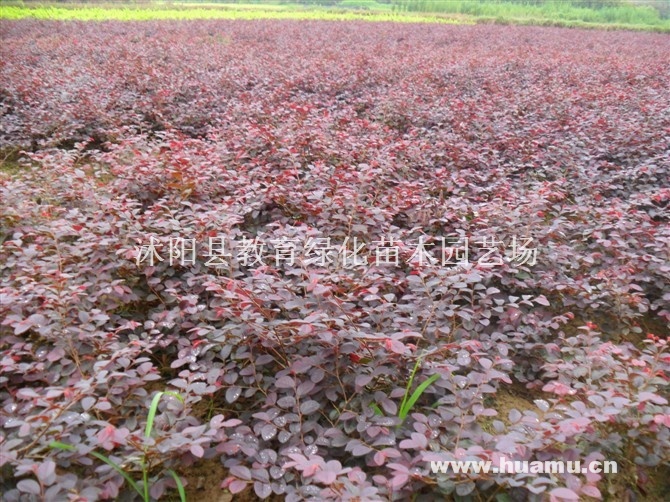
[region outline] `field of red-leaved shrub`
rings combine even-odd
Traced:
[[[0,22],[0,490],[3,501],[179,500],[177,479],[190,499],[226,500],[224,494],[292,501],[357,500],[662,500],[669,489],[670,432],[668,327],[670,323],[670,38],[666,35],[523,27],[411,25],[309,22],[214,22],[72,23]],[[489,460],[497,466],[501,460],[615,460],[620,473],[432,473],[431,460]]]

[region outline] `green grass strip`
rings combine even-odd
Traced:
[[[261,5],[256,8],[204,8],[185,6],[181,8],[163,8],[159,6],[150,8],[78,6],[69,7],[51,6],[4,6],[0,5],[0,19],[16,20],[29,18],[45,20],[82,21],[105,21],[109,20],[126,21],[217,19],[232,20],[284,19],[301,20],[350,21],[390,22],[413,23],[421,22],[453,24],[474,24],[474,20],[460,19],[460,16],[451,16],[444,14],[376,12],[340,9],[315,8],[307,9],[298,8],[288,9],[265,8]]]
[[[415,0],[409,1],[395,0],[395,5],[382,4],[384,9],[374,7],[377,3],[370,0],[343,0],[341,5],[331,7],[288,4],[199,4],[185,3],[169,4],[155,3],[147,5],[120,4],[44,4],[25,5],[0,2],[0,19],[15,20],[29,18],[48,20],[104,21],[108,20],[129,21],[220,19],[231,20],[287,19],[298,20],[353,21],[412,23],[472,24],[483,23],[553,26],[576,28],[670,32],[670,19],[663,19],[659,12],[648,6],[636,6],[630,5],[597,9],[578,7],[566,2],[548,0],[543,5],[535,5],[518,2],[509,2],[469,0],[438,0],[428,3]],[[367,10],[356,8],[359,3],[374,6]]]

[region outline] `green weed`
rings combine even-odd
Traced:
[[[410,391],[414,384],[414,380],[421,363],[421,357],[419,357],[416,362],[410,375],[399,411],[398,416],[403,422],[418,400],[428,387],[434,383],[441,376],[438,374],[433,374],[428,379],[423,382],[410,394]]]
[[[90,455],[104,462],[118,472],[126,481],[140,496],[144,502],[150,502],[149,487],[148,478],[149,474],[148,457],[148,452],[146,446],[140,461],[140,465],[142,472],[142,487],[126,472],[122,466],[112,460],[107,456],[93,450]],[[158,406],[160,401],[163,396],[171,396],[183,402],[183,398],[179,394],[169,391],[161,391],[154,396],[150,405],[147,420],[145,431],[145,438],[150,439]],[[165,471],[174,478],[181,502],[186,502],[186,496],[184,487],[182,482],[178,475],[172,470]],[[58,441],[52,441],[49,446],[52,448],[67,451],[77,451],[74,446]]]

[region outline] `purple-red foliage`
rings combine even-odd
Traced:
[[[230,22],[59,23],[1,22],[0,148],[7,157],[22,149],[20,171],[0,174],[0,470],[4,500],[111,500],[128,488],[117,473],[87,454],[99,450],[131,469],[138,452],[150,451],[157,498],[170,486],[160,467],[180,468],[218,457],[231,474],[221,484],[234,493],[252,486],[259,498],[283,493],[287,500],[404,500],[415,494],[510,493],[516,497],[599,498],[606,485],[598,475],[432,475],[428,461],[450,459],[617,459],[638,472],[642,490],[645,468],[670,461],[670,408],[667,401],[670,354],[665,337],[645,337],[647,321],[659,327],[669,323],[670,38],[663,35],[519,27],[299,22]],[[263,240],[355,237],[368,243],[390,237],[400,242],[460,234],[470,236],[533,237],[539,258],[532,268],[506,260],[498,267],[464,267],[341,267],[279,263],[216,272],[200,259],[193,266],[135,264],[135,247],[154,238],[192,237],[202,244],[215,235]],[[417,357],[423,357],[413,387],[435,373],[440,375],[401,423],[398,411]],[[151,394],[166,387],[181,393],[186,402],[162,401],[151,441],[142,436]],[[533,394],[526,407],[498,414],[496,397],[501,390],[524,386]],[[76,446],[73,452],[48,449],[54,439]]]

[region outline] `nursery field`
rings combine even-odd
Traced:
[[[670,491],[670,66],[670,37],[660,34],[514,26],[258,20],[60,22],[26,19],[0,22],[0,494],[2,501],[188,500],[385,501],[664,501]],[[618,472],[433,472],[431,463],[454,460],[489,461],[496,467],[503,461],[613,461]]]

